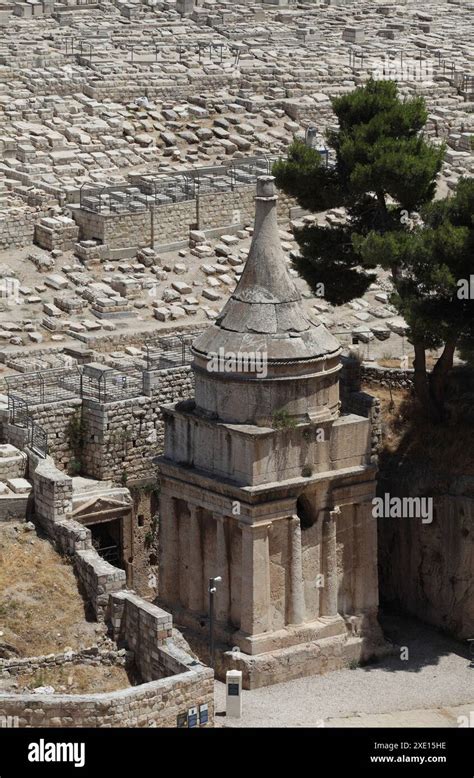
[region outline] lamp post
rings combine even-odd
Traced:
[[[209,585],[208,589],[209,595],[209,637],[210,659],[210,663],[211,667],[214,667],[215,652],[214,633],[214,596],[217,590],[216,584],[222,581],[222,576],[218,576],[209,579]]]

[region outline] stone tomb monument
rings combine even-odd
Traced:
[[[272,176],[262,176],[257,183],[255,228],[247,262],[237,287],[217,319],[194,343],[195,399],[162,407],[165,423],[165,450],[159,461],[161,488],[159,593],[161,602],[174,613],[175,620],[208,641],[208,579],[221,575],[215,596],[218,650],[215,669],[219,676],[228,668],[243,670],[246,689],[347,665],[350,660],[368,656],[382,640],[377,620],[378,597],[376,520],[371,516],[376,470],[371,461],[371,431],[369,419],[353,415],[341,415],[339,398],[340,344],[321,323],[306,318],[299,294],[288,272],[277,228],[277,197]],[[226,647],[240,648],[225,654]]]

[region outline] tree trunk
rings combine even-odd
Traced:
[[[429,409],[431,416],[431,400],[429,386],[429,382],[426,367],[426,355],[424,343],[419,342],[415,342],[414,345],[415,356],[414,363],[414,387],[415,393],[422,407]]]
[[[425,346],[422,342],[414,343],[415,356],[414,365],[414,388],[416,396],[422,407],[426,410],[433,422],[438,423],[444,421],[446,415],[445,406],[445,397],[447,381],[449,374],[452,369],[457,340],[453,339],[447,342],[430,375],[427,371]]]
[[[440,420],[445,418],[445,395],[448,376],[453,367],[454,356],[456,347],[457,339],[454,338],[447,341],[442,353],[438,359],[436,364],[433,369],[430,378],[430,393],[432,401],[436,406]]]

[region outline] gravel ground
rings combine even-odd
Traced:
[[[241,720],[225,720],[225,684],[216,681],[216,727],[283,727],[322,726],[328,719],[418,709],[427,709],[468,704],[474,701],[474,667],[470,667],[466,645],[458,643],[415,621],[392,617],[384,619],[383,626],[386,637],[399,646],[408,646],[409,660],[401,660],[398,655],[386,658],[375,664],[361,668],[340,670],[324,675],[311,676],[276,685],[243,692],[243,714]]]

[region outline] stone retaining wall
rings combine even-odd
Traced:
[[[88,727],[176,727],[178,714],[187,712],[190,707],[207,704],[209,713],[209,725],[212,726],[214,717],[213,692],[213,673],[211,669],[200,667],[170,677],[109,693],[81,695],[0,694],[0,717],[17,716],[19,727],[58,727],[65,728]]]
[[[82,401],[80,397],[72,399],[28,407],[28,412],[32,419],[45,430],[48,436],[48,451],[53,457],[56,465],[62,469],[68,470],[77,456],[71,445],[71,425],[76,417],[80,419]]]
[[[18,657],[7,659],[0,659],[0,675],[12,677],[19,675],[32,675],[38,671],[54,667],[61,667],[65,665],[90,665],[94,666],[107,665],[124,666],[132,655],[124,649],[101,649],[97,646],[92,646],[75,651],[65,651],[61,653],[29,657]]]
[[[86,399],[83,404],[82,415],[84,427],[84,440],[82,462],[86,475],[102,480],[113,479],[120,482],[126,472],[127,483],[156,477],[154,458],[163,450],[164,438],[164,427],[159,405],[190,397],[193,389],[193,375],[189,365],[173,370],[155,372],[151,397],[142,396],[112,403],[100,404]]]
[[[138,686],[108,693],[86,695],[0,694],[0,716],[17,718],[19,727],[176,727],[178,715],[186,716],[189,708],[203,706],[207,708],[209,724],[213,723],[214,673],[174,644],[172,638],[172,616],[125,589],[125,573],[104,561],[91,546],[91,532],[70,518],[72,507],[72,479],[57,469],[49,456],[45,461],[28,449],[30,477],[33,481],[37,519],[60,548],[73,556],[79,578],[98,618],[110,617],[115,637],[126,644],[126,649],[133,652],[135,663],[147,682]]]
[[[76,571],[80,582],[94,611],[95,617],[99,622],[106,619],[110,593],[121,591],[126,585],[126,575],[125,571],[114,566],[102,558],[94,548],[83,550],[77,550],[74,557]]]
[[[0,522],[5,521],[24,521],[28,511],[28,505],[30,500],[29,495],[19,495],[0,496]]]
[[[151,396],[142,395],[126,400],[102,404],[91,400],[83,400],[79,397],[41,405],[29,405],[28,415],[44,429],[48,436],[48,453],[52,456],[57,467],[75,474],[80,470],[86,475],[103,480],[111,478],[120,482],[126,471],[127,483],[152,479],[156,474],[153,459],[163,450],[164,432],[160,405],[187,398],[193,393],[194,377],[189,364],[172,370],[155,371],[147,373],[147,390]],[[5,440],[21,449],[26,445],[26,431],[22,428],[8,424],[8,410],[3,410],[0,414]],[[80,437],[74,441],[73,426]]]
[[[106,616],[110,593],[123,589],[126,584],[126,575],[125,571],[115,567],[104,560],[92,546],[90,530],[70,518],[72,510],[72,479],[64,473],[56,468],[51,458],[41,459],[33,452],[28,451],[30,466],[30,474],[33,484],[36,518],[51,539],[57,543],[60,550],[72,556],[74,561],[77,575],[85,597],[90,604],[97,619],[102,621]]]
[[[342,361],[343,367],[340,376],[340,392],[342,413],[352,413],[370,419],[371,425],[372,462],[376,462],[382,443],[382,422],[380,400],[376,397],[360,390],[362,377],[361,366],[357,360],[343,357]]]
[[[202,230],[225,230],[234,225],[246,226],[253,224],[255,213],[255,186],[238,187],[233,191],[204,193],[195,200],[172,203],[135,213],[129,212],[117,214],[91,212],[80,208],[71,208],[72,214],[80,229],[80,240],[97,240],[112,250],[129,248],[135,250],[152,245],[156,248],[189,240],[189,229],[197,227]],[[279,221],[289,222],[291,209],[297,204],[285,194],[280,193],[278,208]]]
[[[165,671],[164,663],[160,658],[160,646],[168,639],[172,637],[172,616],[167,612],[130,592],[123,591],[110,595],[110,615],[114,638],[118,643],[126,646],[134,655],[136,665],[144,681],[152,681],[172,673]]]
[[[19,248],[27,246],[33,243],[35,227],[36,222],[44,215],[35,211],[31,212],[25,209],[16,209],[9,209],[8,212],[0,212],[0,249],[4,249]]]
[[[375,366],[361,365],[361,380],[366,383],[375,384],[387,387],[398,388],[410,388],[413,386],[414,370],[412,369],[386,368],[381,366]]]

